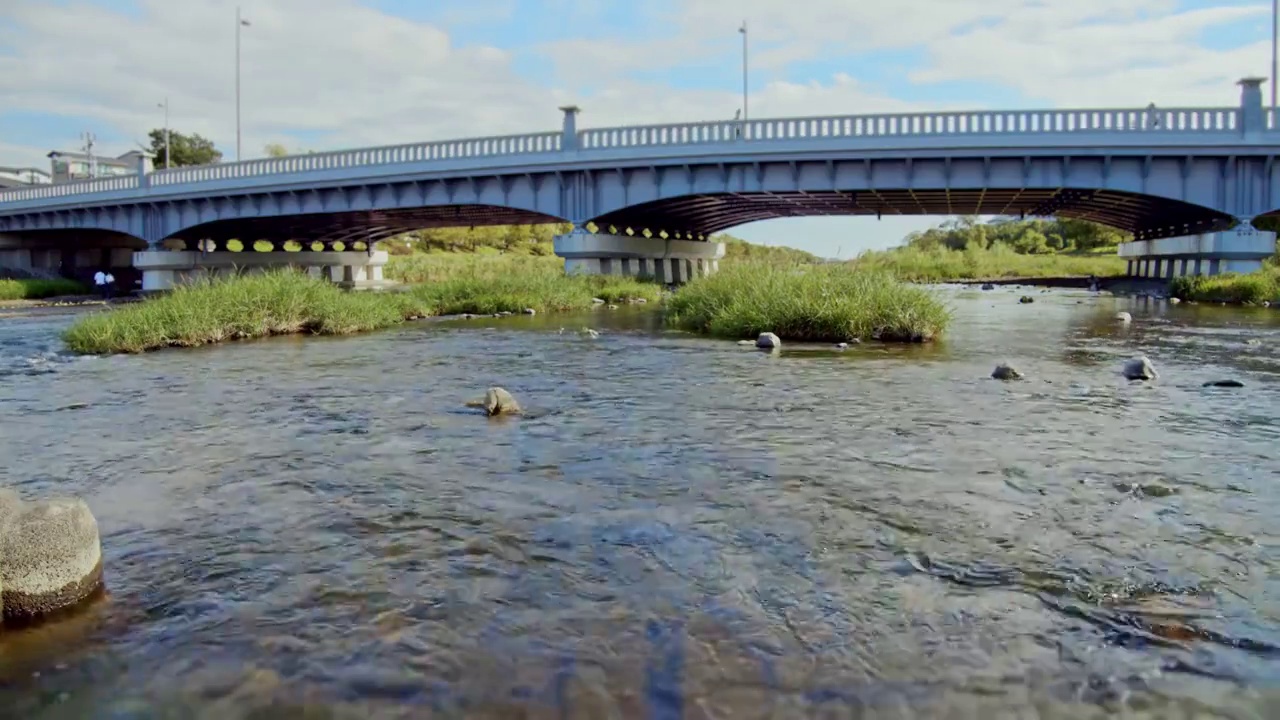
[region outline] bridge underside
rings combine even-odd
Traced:
[[[220,220],[190,227],[171,235],[186,241],[211,240],[218,243],[233,239],[251,242],[257,240],[313,242],[371,242],[416,230],[480,226],[561,223],[562,219],[526,210],[487,205],[450,205],[429,207],[305,214],[270,217]]]
[[[1098,222],[1146,238],[1170,237],[1225,228],[1233,218],[1205,207],[1159,197],[1105,190],[1045,189],[987,190],[900,190],[740,193],[695,195],[667,198],[629,207],[592,219],[596,227],[613,232],[662,230],[695,236],[707,235],[751,222],[786,217],[920,215],[1003,215],[1054,216]]]

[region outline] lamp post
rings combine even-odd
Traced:
[[[1272,61],[1271,84],[1271,105],[1274,113],[1277,108],[1277,75],[1280,75],[1280,0],[1273,0],[1272,5]]]
[[[748,119],[748,33],[747,22],[744,20],[739,30],[742,37],[742,78],[743,88],[742,119],[745,124]]]
[[[236,11],[235,64],[236,143],[236,161],[241,160],[241,28],[250,26],[250,22],[241,16],[241,8],[237,6]]]
[[[169,99],[166,97],[163,103],[156,106],[164,109],[164,115],[163,138],[165,155],[164,156],[164,168],[168,170],[171,166],[170,133],[169,110]]]

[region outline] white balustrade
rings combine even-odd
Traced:
[[[1091,133],[1156,134],[1160,133],[1205,134],[1237,132],[1239,108],[1151,108],[1143,109],[992,111],[968,111],[720,121],[589,129],[576,132],[579,152],[622,148],[702,145],[744,142],[748,144],[842,138],[960,137],[964,136]],[[160,170],[147,176],[149,186],[165,187],[197,183],[391,165],[549,153],[562,151],[562,132],[548,132],[522,135],[454,140],[339,151]],[[71,183],[0,190],[0,207],[8,203],[139,188],[138,176],[126,176]],[[1280,114],[1269,108],[1264,111],[1266,128],[1280,131]]]

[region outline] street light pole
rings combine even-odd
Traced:
[[[1280,0],[1273,0],[1272,5],[1272,61],[1271,84],[1271,105],[1274,113],[1277,108],[1277,75],[1280,75]]]
[[[169,108],[169,101],[166,95],[164,102],[158,106],[164,108],[164,130],[163,139],[165,152],[164,163],[165,169],[169,169],[171,165]]]
[[[742,119],[745,124],[749,117],[748,110],[748,31],[746,19],[744,20],[739,30],[742,36],[742,74],[743,90]]]
[[[241,160],[241,27],[250,26],[250,22],[242,18],[240,5],[236,7],[235,64],[236,143],[236,161]]]

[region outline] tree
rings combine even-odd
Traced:
[[[279,143],[269,143],[264,148],[264,152],[268,157],[277,158],[289,155],[287,148],[283,145]]]
[[[197,134],[186,134],[169,130],[169,160],[172,167],[213,164],[222,161],[222,152],[217,150],[212,141]],[[163,168],[165,163],[165,129],[154,129],[149,133],[150,145],[149,150],[152,154],[156,168]]]

